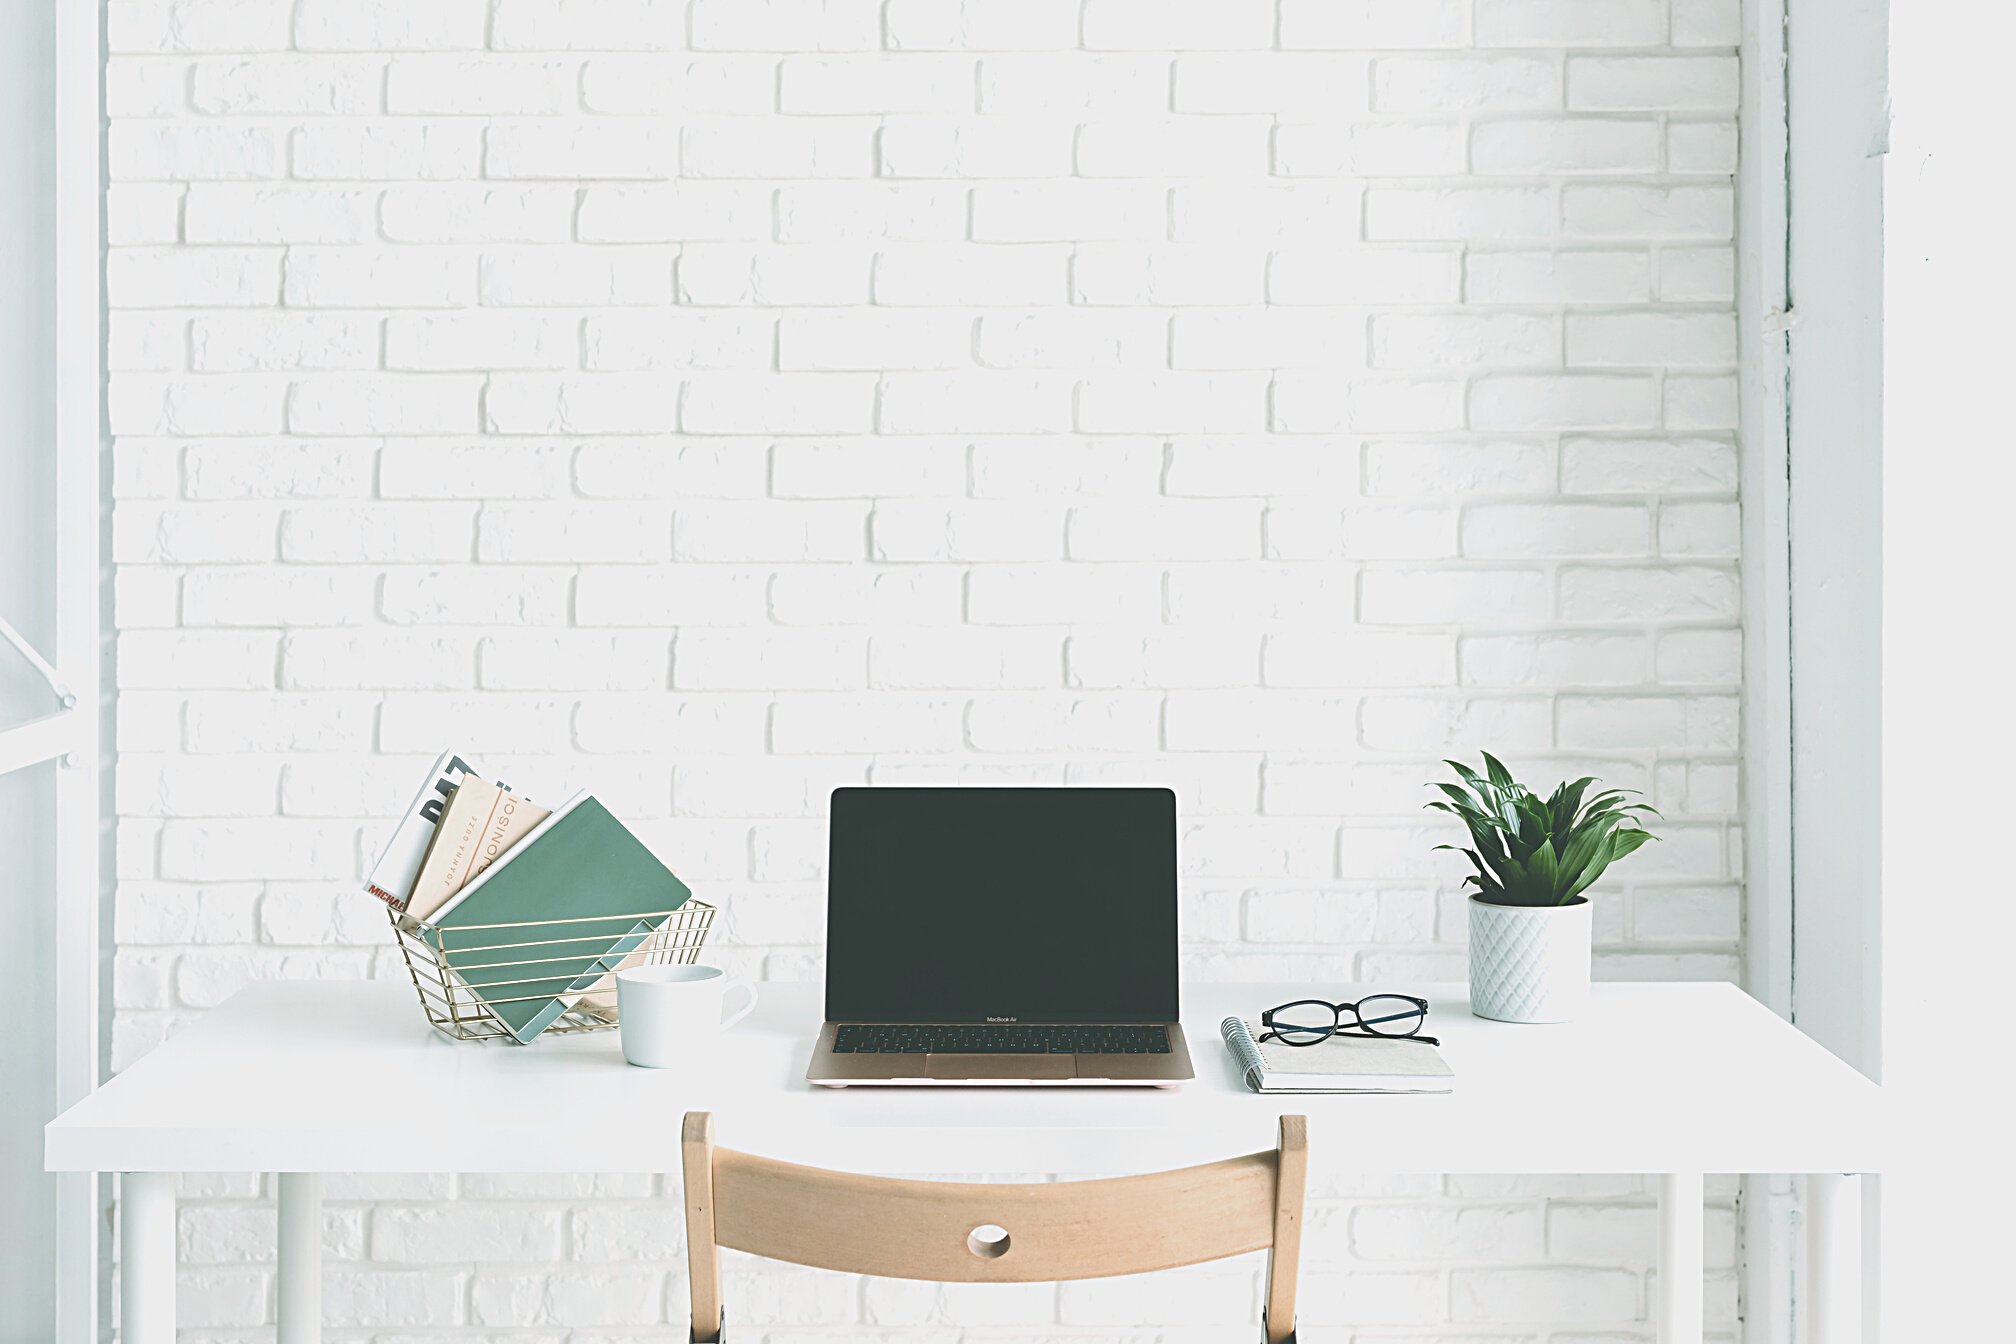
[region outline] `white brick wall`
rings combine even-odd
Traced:
[[[1544,778],[1588,770],[1653,795],[1667,835],[1604,886],[1597,928],[1607,975],[1727,977],[1739,956],[1732,198],[1737,5],[1711,0],[110,0],[110,345],[120,677],[116,1063],[253,978],[387,974],[385,928],[354,880],[425,758],[450,741],[540,795],[595,784],[727,912],[718,955],[758,974],[816,974],[824,792],[860,780],[1167,779],[1184,795],[1186,973],[1409,983],[1462,974],[1460,897],[1419,802],[1437,756],[1493,747]],[[650,1180],[465,1177],[342,1182],[328,1214],[332,1338],[349,1341],[677,1339],[683,1299],[669,1191]],[[1589,1344],[1645,1338],[1652,1215],[1641,1181],[1461,1178],[1321,1190],[1313,1218],[1306,1320],[1362,1344],[1431,1339]],[[769,1344],[1059,1338],[1200,1341],[1253,1319],[1254,1266],[1239,1264],[1142,1285],[949,1290],[737,1266],[735,1310]],[[258,1181],[189,1182],[185,1323],[200,1340],[249,1341],[271,1317],[271,1211]],[[1728,1186],[1712,1224],[1716,1330],[1735,1331]]]

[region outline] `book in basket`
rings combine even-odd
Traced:
[[[1338,1033],[1313,1046],[1290,1046],[1277,1041],[1259,1041],[1257,1029],[1237,1016],[1225,1018],[1220,1028],[1248,1089],[1264,1093],[1446,1093],[1453,1090],[1454,1073],[1435,1046],[1422,1041]]]
[[[635,951],[691,896],[687,886],[592,795],[583,792],[568,801],[432,914],[422,936],[519,1042],[530,1042]]]

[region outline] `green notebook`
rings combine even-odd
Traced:
[[[594,797],[583,793],[570,800],[432,916],[429,941],[444,949],[464,985],[483,1000],[521,1043],[529,1042],[566,1012],[573,1001],[613,970],[691,896],[688,887]],[[485,929],[478,925],[537,923],[537,928]]]

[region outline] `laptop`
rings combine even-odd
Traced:
[[[1178,1018],[1176,809],[1174,794],[1166,788],[962,787],[842,787],[831,801],[826,1016],[806,1077],[820,1085],[1175,1085],[1195,1076]]]

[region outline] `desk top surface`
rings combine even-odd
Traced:
[[[628,1067],[614,1031],[542,1038],[529,1046],[448,1041],[428,1027],[405,982],[268,984],[245,988],[46,1126],[46,1164],[52,1170],[289,1171],[677,1171],[679,1120],[689,1108],[715,1111],[721,1144],[815,1165],[897,1173],[1098,1173],[1156,1169],[1271,1146],[1278,1114],[1308,1114],[1313,1162],[1361,1172],[1731,1172],[1882,1171],[1884,1163],[1882,1091],[1730,984],[1598,984],[1584,1017],[1567,1025],[1505,1025],[1472,1017],[1463,985],[1429,986],[1430,1023],[1457,1075],[1454,1094],[1437,1096],[1259,1096],[1244,1090],[1216,1028],[1222,1017],[1309,995],[1307,984],[1186,985],[1184,1020],[1199,1078],[1181,1089],[1053,1088],[813,1088],[802,1079],[821,1014],[816,986],[765,983],[757,1009],[727,1036],[720,1064],[703,1075]]]

